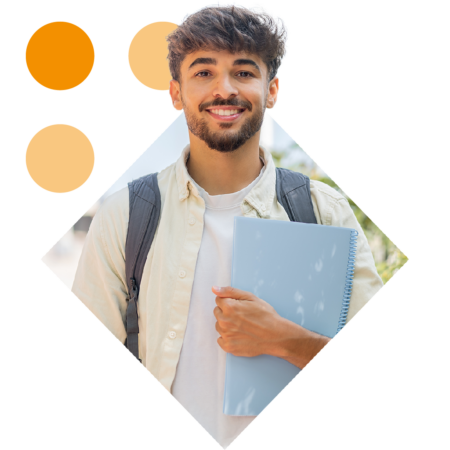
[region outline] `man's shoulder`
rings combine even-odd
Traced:
[[[129,190],[128,185],[123,188],[115,192],[104,199],[99,209],[102,215],[104,220],[108,218],[113,219],[115,218],[128,219],[129,215]],[[167,186],[170,182],[171,178],[174,174],[175,163],[170,165],[157,174],[158,185],[162,195],[166,192]]]
[[[129,212],[129,193],[128,186],[127,186],[115,192],[106,198],[101,205],[100,209],[99,209],[104,217],[119,215],[123,216],[123,215],[127,216]]]
[[[311,197],[314,198],[318,196],[324,197],[329,197],[329,199],[334,201],[345,200],[345,197],[338,191],[327,184],[323,182],[306,177],[310,179],[310,187]],[[305,175],[299,172],[290,170],[282,169],[286,172],[291,173],[298,176],[299,175],[305,177]]]
[[[310,184],[311,196],[316,198],[319,197],[324,197],[336,202],[342,200],[346,200],[344,196],[338,191],[327,184],[323,182],[316,180],[310,180]]]
[[[93,227],[93,232],[104,236],[108,234],[112,236],[126,236],[129,218],[129,193],[128,186],[123,188],[107,197],[102,203],[99,209],[95,215],[93,223],[90,227]]]

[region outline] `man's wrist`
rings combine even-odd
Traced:
[[[302,369],[303,369],[330,340],[328,337],[312,332],[293,322],[281,317],[278,324],[279,330],[279,336],[275,344],[270,350],[269,354],[284,359]]]

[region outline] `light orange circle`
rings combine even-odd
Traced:
[[[177,25],[169,22],[155,22],[141,29],[134,37],[130,45],[129,52],[129,63],[132,71],[136,78],[146,86],[158,90],[168,90],[171,77],[167,58],[168,54],[168,43],[164,38],[177,28]]]
[[[94,153],[92,145],[86,136],[78,129],[68,125],[57,124],[47,127],[39,131],[31,140],[26,152],[26,163],[28,171],[33,180],[41,187],[49,191],[59,193],[69,192],[78,188],[89,178],[94,166]]]
[[[73,88],[83,82],[92,70],[94,59],[94,50],[91,40],[83,30],[75,25],[65,22],[52,22],[38,29],[29,40],[26,51],[26,60],[29,71],[36,81],[47,88],[55,90],[64,90]]]

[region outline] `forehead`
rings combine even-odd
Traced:
[[[181,70],[182,72],[190,70],[190,67],[193,62],[200,58],[207,58],[215,60],[217,66],[232,66],[238,60],[250,60],[255,62],[263,72],[267,72],[267,68],[265,64],[259,56],[252,53],[242,52],[232,53],[226,50],[219,51],[211,50],[199,50],[187,55],[186,56],[181,65]]]

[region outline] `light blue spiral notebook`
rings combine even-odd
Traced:
[[[237,288],[251,292],[272,305],[280,315],[310,330],[332,338],[345,325],[351,293],[356,247],[357,231],[353,229],[292,222],[235,217],[231,285]],[[283,359],[267,355],[252,357],[237,357],[227,353],[225,387],[223,412],[228,415],[247,416],[257,416],[301,370]]]

